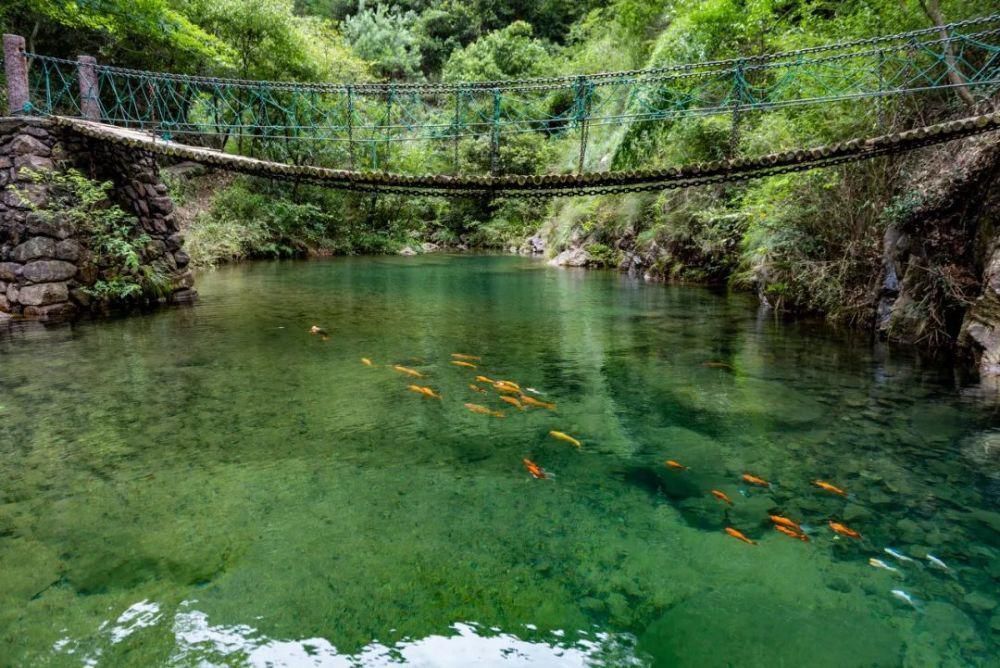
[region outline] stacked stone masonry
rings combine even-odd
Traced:
[[[98,307],[83,288],[93,285],[110,268],[98,266],[88,247],[87,236],[57,218],[47,220],[30,206],[44,206],[48,199],[47,185],[32,181],[29,171],[79,169],[90,178],[113,183],[112,197],[115,203],[133,215],[150,240],[143,252],[142,261],[167,276],[170,293],[157,301],[180,303],[194,300],[193,279],[173,212],[173,204],[161,179],[154,155],[144,150],[94,141],[42,119],[0,118],[0,321],[18,317],[51,321],[71,319]]]

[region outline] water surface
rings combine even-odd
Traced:
[[[803,324],[782,323],[757,313],[751,300],[694,288],[644,284],[616,274],[557,269],[524,258],[424,256],[252,264],[199,276],[200,304],[144,316],[51,329],[25,327],[0,339],[0,665],[509,666],[988,666],[1000,651],[997,583],[1000,578],[1000,431],[994,401],[957,380],[953,369]],[[467,387],[477,373],[518,382],[558,407],[520,411]],[[804,523],[809,543],[774,532],[767,515],[776,511]],[[413,380],[387,366],[416,368],[444,399],[427,399],[405,389]],[[483,357],[476,371],[448,364],[455,351]],[[860,541],[836,536],[826,524],[832,518],[860,532]],[[466,401],[505,411],[503,419],[471,413]],[[553,475],[537,481],[521,465],[526,457]],[[810,485],[819,478],[846,489],[846,499]],[[549,437],[549,430],[568,432],[583,442],[581,449]],[[881,551],[889,545],[918,561],[902,564]],[[768,488],[741,483],[746,471],[772,482]],[[749,546],[724,534],[730,525],[758,543]],[[306,332],[313,323],[329,330],[329,341]],[[930,568],[927,553],[940,557],[951,571]],[[893,588],[909,593],[916,608],[891,596]],[[731,508],[708,494],[714,488],[733,499]],[[687,471],[667,470],[665,459],[679,460]],[[880,557],[899,574],[868,565]]]

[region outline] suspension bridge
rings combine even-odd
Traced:
[[[6,35],[4,65],[11,113],[43,117],[94,140],[130,146],[174,159],[198,162],[241,173],[352,190],[443,195],[551,196],[649,191],[735,181],[874,158],[1000,129],[1000,113],[994,109],[1000,87],[1000,13],[926,29],[748,57],[629,71],[488,82],[322,84],[206,77],[135,70],[101,64],[84,55],[74,61],[25,51],[23,38]],[[725,128],[729,138],[721,154],[706,162],[627,169],[610,166],[591,148],[595,140],[655,134],[675,125],[710,121]],[[809,114],[817,120],[851,119],[843,125],[856,134],[846,137],[798,136],[771,153],[757,154],[742,140],[745,130],[775,115]],[[573,159],[560,173],[522,174],[510,156],[526,138],[539,136]]]

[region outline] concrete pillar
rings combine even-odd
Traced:
[[[90,56],[80,55],[78,59],[78,75],[80,90],[80,109],[82,117],[89,120],[100,121],[101,115],[99,96],[99,86],[96,68],[96,59]]]
[[[7,92],[9,112],[12,115],[24,115],[30,110],[29,103],[30,103],[27,71],[27,62],[24,55],[25,41],[20,35],[4,34],[3,39],[4,59],[7,84]]]

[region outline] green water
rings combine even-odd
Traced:
[[[955,370],[804,324],[782,323],[757,314],[752,301],[695,288],[647,285],[616,274],[556,269],[521,258],[426,256],[253,264],[199,276],[202,299],[195,307],[58,329],[23,328],[0,339],[0,664],[14,666],[238,665],[381,666],[403,661],[412,665],[915,666],[996,665],[1000,636],[997,583],[1000,578],[1000,434],[995,399],[956,379]],[[476,372],[447,363],[452,352],[480,355],[481,373],[530,386],[558,407],[521,412],[467,387]],[[389,364],[418,368],[444,400],[421,398]],[[767,514],[777,511],[805,523],[810,543],[773,532]],[[826,524],[831,517],[861,532],[861,541],[836,537]],[[505,410],[504,420],[471,413],[465,401]],[[846,499],[810,486],[817,477],[847,489]],[[521,464],[533,459],[553,476],[536,481]],[[581,449],[546,435],[555,428],[581,439]],[[743,485],[744,471],[772,481],[770,489]],[[895,547],[920,563],[901,563],[881,550]],[[759,544],[750,546],[724,534],[734,526]],[[948,573],[928,566],[928,551],[948,563]],[[918,599],[915,608],[891,596],[899,588]],[[306,332],[315,323],[330,331],[328,342]],[[871,567],[869,557],[881,558],[900,574]],[[730,495],[731,509],[708,494],[713,488]],[[679,460],[689,471],[667,470],[664,459]]]

